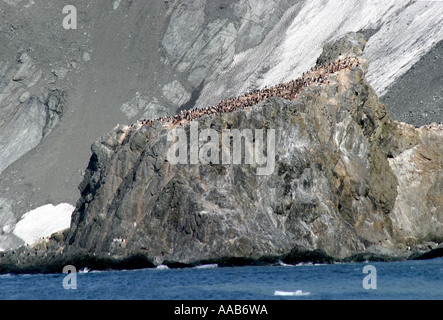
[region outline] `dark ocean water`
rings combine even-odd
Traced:
[[[392,262],[350,263],[323,265],[272,266],[260,267],[218,267],[211,265],[201,268],[168,269],[164,268],[120,271],[83,271],[67,274],[27,275],[0,275],[0,299],[15,300],[21,299],[28,300],[88,299],[101,300],[139,299],[148,300],[266,300],[281,299],[312,300],[337,299],[341,300],[362,299],[387,299],[391,300],[410,299],[416,300],[427,299],[443,299],[443,257],[431,260]],[[364,274],[364,266],[374,266]],[[68,287],[76,287],[76,289],[65,289],[64,284]],[[368,285],[377,288],[373,289],[365,289]]]

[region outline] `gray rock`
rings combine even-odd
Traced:
[[[245,51],[258,45],[275,26],[287,8],[293,5],[292,1],[284,2],[254,1],[239,1],[228,3],[221,1],[202,1],[184,1],[173,6],[170,21],[161,42],[163,53],[162,59],[164,63],[171,66],[178,71],[187,75],[187,80],[194,89],[205,83],[216,79],[220,73],[227,69],[232,64],[235,54]]]
[[[77,0],[79,32],[63,29],[60,1],[50,0],[44,3],[15,0],[2,0],[0,39],[4,49],[0,51],[0,117],[1,157],[0,194],[13,202],[12,209],[17,220],[29,210],[50,203],[75,203],[79,196],[77,188],[83,177],[79,173],[88,163],[90,145],[100,136],[106,134],[118,123],[131,123],[140,118],[154,118],[177,113],[177,105],[165,98],[163,88],[177,79],[191,96],[188,102],[179,108],[205,107],[245,92],[295,78],[313,66],[325,43],[340,37],[350,30],[372,29],[365,51],[366,58],[372,62],[367,78],[378,94],[403,74],[423,55],[441,40],[439,3],[423,1],[367,4],[363,0],[345,6],[341,1],[323,1],[319,3],[298,0],[282,1],[249,0],[159,1],[118,1],[108,2]],[[421,124],[441,121],[443,109],[439,107],[441,93],[438,86],[439,59],[432,62],[438,51],[433,51],[431,56],[423,61],[427,68],[410,74],[410,84],[403,84],[395,96],[404,98],[388,109],[394,118]],[[49,93],[56,91],[67,94],[62,118],[56,111],[46,115],[40,110],[50,110],[46,104]],[[137,101],[136,92],[147,98]],[[416,81],[418,75],[427,81]]]
[[[163,87],[163,94],[166,99],[172,104],[178,108],[185,104],[190,100],[191,96],[192,95],[188,92],[186,90],[179,81],[176,80],[168,84]]]
[[[220,131],[227,128],[276,130],[276,164],[272,175],[256,176],[257,165],[174,165],[167,161],[167,128],[136,125],[115,131],[100,143],[113,146],[104,152],[95,149],[86,177],[81,187],[82,197],[78,203],[67,238],[69,245],[100,254],[109,253],[114,256],[126,257],[128,253],[139,252],[155,263],[184,264],[190,265],[203,261],[231,261],[239,258],[247,261],[274,260],[286,257],[286,261],[295,261],[298,253],[317,252],[313,257],[336,260],[359,256],[391,258],[407,257],[405,237],[399,233],[399,216],[407,218],[407,206],[402,206],[401,189],[411,187],[404,178],[400,179],[392,160],[418,146],[426,149],[430,144],[421,138],[419,132],[392,121],[365,78],[366,67],[336,73],[330,79],[331,85],[308,87],[294,103],[275,97],[251,109],[215,116],[204,116],[198,120],[199,129],[212,128]],[[435,223],[430,231],[423,218],[413,224],[417,228],[408,234],[422,237],[442,235],[442,223]],[[430,215],[428,204],[424,203],[421,216]],[[429,186],[423,182],[421,188],[429,190]],[[441,170],[437,157],[435,164]]]
[[[409,259],[420,257],[432,250],[434,256],[440,250],[437,245],[443,237],[443,204],[438,193],[443,160],[438,148],[443,138],[443,127],[436,125],[418,129],[392,120],[364,76],[367,69],[363,63],[361,67],[344,70],[329,76],[329,84],[306,87],[295,101],[271,98],[249,109],[198,118],[199,133],[208,128],[221,132],[225,129],[257,129],[275,130],[275,145],[267,146],[267,154],[275,149],[275,167],[265,175],[257,175],[259,163],[246,164],[243,154],[241,164],[217,164],[217,158],[210,163],[174,164],[168,156],[171,145],[167,138],[169,129],[156,121],[150,126],[139,123],[128,126],[118,126],[92,146],[92,156],[80,187],[81,194],[69,229],[39,244],[37,248],[4,253],[0,258],[0,271],[34,272],[50,272],[69,262],[102,268],[138,267],[165,264],[179,266],[213,262],[223,265],[240,264],[275,263],[280,260],[286,263]],[[328,45],[323,57],[345,49],[347,41],[339,41],[335,47]],[[187,123],[184,128],[187,135],[193,129]],[[186,145],[192,154],[192,141],[187,141]],[[419,179],[416,172],[429,172]],[[15,260],[21,261],[18,267],[10,263]],[[357,46],[363,42],[350,42]]]
[[[351,56],[362,56],[366,43],[365,37],[362,33],[350,32],[337,41],[328,43],[324,46],[323,51],[319,58],[317,60],[317,65],[325,65],[333,62],[348,55]]]
[[[12,117],[6,120],[0,131],[0,147],[2,151],[0,158],[0,172],[1,172],[16,160],[39,144],[42,138],[42,134],[46,119],[46,114],[44,104],[38,97],[31,97],[30,99],[20,105],[19,110],[9,115]],[[12,103],[8,106],[12,107]]]
[[[52,91],[49,93],[45,103],[46,115],[46,121],[45,125],[43,129],[43,136],[45,136],[53,130],[61,121],[63,117],[64,111],[65,113],[67,95],[66,93],[56,89],[56,90]]]
[[[30,93],[27,91],[21,95],[19,99],[19,102],[24,103],[28,101],[30,97]]]
[[[30,98],[24,105],[37,102],[45,104],[48,93],[36,87],[49,84],[48,74],[51,69],[57,70],[75,60],[79,65],[78,74],[69,72],[63,82],[59,79],[50,86],[55,90],[63,84],[71,90],[70,111],[57,135],[46,135],[46,139],[8,170],[1,178],[3,196],[13,200],[17,215],[26,212],[31,204],[64,201],[73,203],[78,196],[75,187],[81,179],[77,173],[89,158],[88,147],[96,137],[110,130],[115,124],[127,121],[119,108],[138,91],[151,97],[156,109],[152,114],[160,114],[162,105],[169,115],[175,110],[161,98],[163,86],[177,79],[190,92],[198,83],[212,84],[201,89],[207,99],[201,99],[201,106],[207,106],[209,99],[219,100],[269,83],[268,74],[287,75],[300,73],[313,65],[321,43],[348,30],[362,27],[367,21],[357,24],[351,23],[366,7],[359,3],[333,26],[327,23],[319,27],[319,33],[330,32],[317,37],[304,36],[290,43],[298,48],[307,47],[305,51],[286,59],[288,38],[316,19],[309,19],[310,2],[288,1],[267,4],[242,0],[232,2],[212,1],[182,1],[150,3],[121,2],[116,11],[110,5],[80,1],[79,7],[88,5],[88,10],[78,17],[84,32],[66,34],[65,30],[52,28],[50,36],[45,36],[49,25],[60,27],[60,22],[53,13],[44,6],[34,5],[32,21],[24,25],[19,13],[24,11],[5,5],[1,13],[7,24],[0,36],[9,49],[2,51],[0,59],[12,68],[2,68],[1,95],[6,92],[12,100],[2,100],[2,109],[15,110],[24,92],[30,92]],[[322,145],[335,133],[345,156],[334,160],[333,175],[337,175],[338,185],[344,191],[338,196],[341,214],[349,225],[355,225],[364,238],[374,242],[388,240],[367,230],[366,225],[377,227],[389,220],[365,213],[356,219],[353,212],[364,201],[366,213],[374,202],[376,210],[392,217],[392,231],[395,236],[407,237],[407,243],[420,243],[426,240],[438,241],[440,217],[437,213],[432,221],[427,214],[409,224],[400,211],[409,206],[398,199],[408,196],[408,172],[401,169],[401,157],[406,158],[408,150],[424,141],[414,130],[393,130],[390,122],[381,127],[374,127],[377,119],[384,118],[385,110],[366,108],[358,126],[349,128],[344,125],[336,130],[320,129],[318,138]],[[400,50],[423,53],[429,50],[430,39],[438,39],[432,29],[436,19],[429,19],[429,12],[439,13],[433,7],[418,2],[405,6],[395,6],[395,10],[379,9],[383,16],[372,27],[381,29],[372,36],[366,52],[375,66],[371,83],[377,88],[383,88],[387,79],[394,79],[406,69],[402,67],[416,58],[402,54]],[[118,159],[123,162],[117,171],[123,174],[125,165],[132,162],[143,145],[143,132],[139,132],[131,144],[130,151],[120,153]],[[423,187],[420,191],[427,200],[420,202],[417,211],[437,212],[439,207],[438,196]],[[41,128],[31,132],[36,136],[11,146],[33,147],[31,142],[40,140],[48,115],[30,112]],[[423,9],[424,20],[417,19],[416,23],[427,27],[416,32],[399,32],[408,22],[412,8],[414,13]],[[283,199],[282,203],[272,203],[272,210],[284,216],[293,199],[280,188],[274,197]],[[100,186],[102,168],[107,160],[90,162],[101,168],[85,180],[98,190]],[[378,129],[372,149],[358,148],[366,143],[362,136],[354,135],[360,125],[367,136]],[[428,231],[417,233],[414,223],[422,224],[427,219],[432,223],[430,239],[425,239]],[[117,149],[104,145],[99,149],[104,159],[112,158]],[[331,125],[335,117],[319,115],[322,126]],[[17,53],[24,51],[34,62],[26,67],[26,56],[17,60]],[[315,207],[315,197],[310,197],[302,207]],[[301,153],[298,160],[302,168],[310,161]],[[377,161],[368,162],[361,153],[372,153]],[[105,7],[112,12],[112,22],[102,14]],[[385,178],[377,172],[387,172],[387,187],[379,186]],[[86,62],[81,59],[84,52],[91,52],[92,59]],[[319,8],[322,15],[332,2],[326,1]],[[152,164],[157,171],[163,167],[160,158]],[[189,101],[190,106],[198,97],[198,87]],[[86,205],[93,204],[94,194],[90,193]],[[438,134],[434,132],[427,141],[438,140]],[[437,175],[430,190],[439,187]],[[299,22],[297,28],[288,29],[294,20]],[[220,206],[228,206],[227,200],[219,199]],[[342,256],[352,252],[344,245]],[[6,1],[20,7],[20,1]],[[118,186],[120,177],[115,176],[115,182]],[[210,200],[220,195],[211,193]],[[399,60],[398,65],[385,67]],[[33,88],[27,87],[39,79]],[[119,204],[117,198],[110,207]],[[305,221],[314,219],[307,214]],[[399,41],[392,41],[392,33]],[[412,159],[418,159],[418,154],[414,153]],[[344,123],[338,116],[337,124]],[[157,145],[157,154],[163,150]],[[301,38],[310,40],[307,45]],[[21,107],[22,114],[29,112]],[[231,119],[234,124],[242,121]],[[74,75],[78,78],[70,84]],[[434,117],[430,112],[427,120]],[[438,205],[431,205],[435,199]],[[359,155],[350,157],[348,153]]]

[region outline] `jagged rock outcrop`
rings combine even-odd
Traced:
[[[77,8],[77,30],[64,30],[63,25],[65,3],[55,0],[44,1],[0,0],[0,41],[3,45],[0,54],[0,186],[0,210],[0,250],[16,248],[22,242],[10,232],[26,212],[51,204],[69,203],[74,206],[79,196],[77,189],[90,156],[90,145],[101,136],[112,130],[116,123],[132,123],[139,119],[170,115],[187,108],[207,106],[254,89],[289,81],[314,66],[325,42],[335,40],[350,30],[362,30],[368,37],[364,57],[372,62],[366,77],[379,95],[390,92],[389,84],[399,83],[398,94],[386,94],[386,105],[395,119],[406,119],[410,124],[419,125],[442,121],[441,92],[438,84],[441,46],[436,44],[443,39],[440,22],[443,8],[438,1],[352,2],[330,0],[318,2],[303,0],[276,1],[256,0],[234,0],[100,1],[78,0],[71,4]],[[409,85],[399,80],[412,67],[415,71],[409,74]],[[394,97],[405,97],[393,105]],[[427,59],[416,64],[426,53]]]
[[[172,147],[167,134],[173,129],[156,121],[150,126],[139,123],[128,126],[119,126],[92,146],[92,156],[83,181],[80,186],[81,196],[73,215],[70,229],[52,238],[46,251],[34,249],[38,258],[27,258],[25,248],[15,254],[5,253],[0,258],[0,271],[9,269],[15,256],[32,270],[32,260],[37,270],[48,270],[69,262],[96,267],[175,265],[189,265],[211,262],[224,264],[269,262],[328,261],[352,259],[402,259],[416,257],[436,247],[443,237],[443,199],[440,194],[443,170],[442,151],[443,127],[435,125],[418,129],[392,120],[365,77],[369,65],[363,60],[361,66],[339,71],[329,76],[327,83],[307,86],[293,102],[275,96],[249,109],[215,115],[204,115],[197,120],[199,133],[208,128],[220,133],[229,129],[248,130],[264,130],[268,139],[275,132],[275,142],[265,148],[268,155],[275,149],[275,163],[268,175],[257,175],[258,164],[245,164],[245,155],[241,164],[173,164],[167,156]],[[354,32],[347,37],[354,46],[340,47],[341,56],[335,57],[337,50],[327,45],[321,59],[342,58],[348,54],[359,54],[365,45],[364,38]],[[191,123],[183,127],[187,135],[192,132]],[[191,150],[194,141],[188,140],[186,149]],[[253,145],[244,149],[254,152]]]

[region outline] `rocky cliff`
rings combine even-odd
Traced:
[[[358,65],[332,71],[325,80],[303,78],[304,86],[294,100],[276,96],[249,107],[231,112],[201,115],[192,122],[186,121],[176,124],[158,121],[119,126],[92,146],[92,155],[83,181],[80,185],[81,196],[74,211],[70,229],[34,246],[4,253],[0,258],[1,271],[56,271],[67,263],[95,268],[152,266],[166,264],[171,266],[209,263],[229,264],[322,261],[373,259],[403,259],[417,257],[436,248],[443,239],[443,200],[441,196],[443,168],[443,126],[435,125],[418,128],[392,120],[367,79],[368,62],[361,57],[366,42],[361,34],[351,33],[338,42],[326,45],[316,67],[311,72],[349,58],[359,61]],[[272,170],[262,175],[256,174],[262,163],[246,163],[247,154],[256,152],[259,141],[257,134],[249,147],[245,145],[240,164],[217,163],[212,153],[200,153],[200,162],[175,164],[168,155],[171,149],[170,132],[180,128],[189,138],[185,144],[187,157],[195,143],[192,139],[192,125],[198,126],[198,133],[239,129],[266,132],[264,154],[274,154]],[[211,159],[207,164],[201,161],[205,156]],[[209,141],[200,140],[200,147]],[[216,144],[217,136],[210,141]]]
[[[275,1],[259,0],[235,0],[101,1],[77,0],[73,3],[56,0],[38,1],[0,0],[0,94],[0,251],[16,248],[24,243],[26,237],[17,235],[17,226],[27,214],[36,210],[47,215],[44,209],[67,204],[74,206],[79,197],[78,188],[89,160],[91,144],[119,123],[131,123],[140,119],[170,115],[195,106],[202,108],[258,88],[285,82],[298,77],[315,65],[325,43],[340,38],[349,31],[362,30],[368,41],[362,57],[372,62],[366,76],[373,89],[383,98],[392,117],[416,125],[442,121],[443,116],[440,66],[442,62],[442,27],[443,6],[437,1],[400,0],[393,2],[374,1],[300,0]],[[77,30],[65,30],[62,25],[66,15],[62,9],[69,4],[77,9]],[[42,237],[48,234],[29,227],[27,233]]]

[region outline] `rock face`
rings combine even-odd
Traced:
[[[92,146],[92,156],[83,181],[80,185],[81,196],[73,215],[70,229],[52,238],[36,258],[24,260],[25,270],[51,270],[71,261],[95,267],[174,265],[191,265],[209,262],[225,264],[236,263],[323,261],[354,259],[397,259],[412,258],[437,246],[443,237],[443,200],[441,196],[443,168],[442,149],[443,127],[435,125],[416,129],[412,126],[392,120],[365,77],[369,64],[363,60],[360,66],[330,74],[327,83],[307,86],[293,102],[275,96],[251,108],[234,112],[202,116],[193,124],[201,135],[208,129],[221,133],[225,130],[263,130],[268,138],[275,132],[275,143],[265,144],[266,155],[275,151],[275,164],[269,174],[257,175],[258,163],[246,164],[244,154],[241,164],[205,164],[201,161],[209,154],[201,152],[198,164],[174,164],[168,156],[172,143],[168,137],[171,127],[155,122],[150,126],[137,123],[130,126],[119,126]],[[360,55],[366,43],[362,35],[353,33],[337,43],[328,44],[318,61],[325,63],[351,55]],[[26,248],[13,253],[5,253],[0,260],[3,270],[10,270],[14,256],[25,257]],[[243,148],[252,153],[259,141],[256,135],[254,144]],[[188,139],[186,146],[190,154],[196,140]],[[192,135],[191,123],[182,127],[186,135]],[[206,140],[200,140],[200,147],[204,147]]]
[[[288,81],[298,77],[313,66],[325,43],[339,38],[351,30],[363,30],[368,41],[363,57],[372,62],[366,77],[378,94],[383,96],[389,85],[395,83],[410,69],[415,68],[406,83],[402,82],[385,100],[392,117],[417,125],[443,120],[442,96],[439,71],[441,46],[435,44],[443,39],[441,20],[443,7],[440,2],[400,0],[394,2],[372,1],[319,1],[297,0],[277,1],[255,0],[230,0],[104,1],[76,0],[74,5],[77,10],[77,30],[65,30],[63,26],[65,3],[58,0],[36,1],[14,0],[0,0],[0,41],[3,45],[0,54],[0,201],[0,206],[0,250],[16,248],[21,242],[10,232],[25,213],[49,204],[68,203],[74,205],[79,197],[77,186],[83,179],[83,172],[89,161],[91,144],[119,123],[131,123],[144,118],[154,118],[174,114],[178,111],[196,106],[202,108],[255,89]],[[424,66],[415,63],[428,52]]]
[[[63,115],[65,100],[64,93],[57,90],[52,90],[45,91],[39,89],[37,84],[41,82],[42,72],[35,64],[32,58],[28,54],[24,53],[17,58],[16,66],[9,66],[0,62],[0,66],[3,70],[0,81],[0,103],[3,107],[0,117],[0,146],[2,153],[0,160],[0,173],[12,163],[40,143],[43,137],[51,131],[56,125]]]

